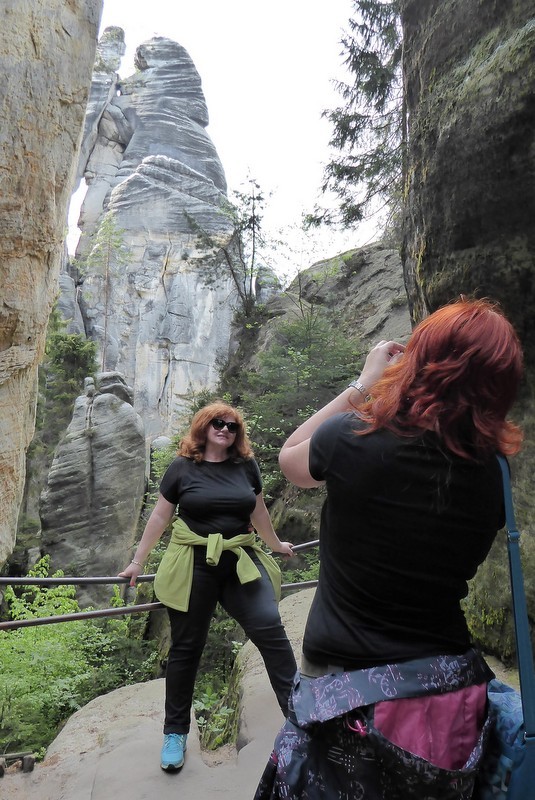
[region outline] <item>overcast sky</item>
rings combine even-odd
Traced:
[[[166,36],[181,44],[189,53],[200,75],[208,108],[210,123],[207,130],[217,150],[226,174],[229,190],[241,188],[248,175],[257,179],[265,193],[272,192],[266,224],[274,230],[285,225],[299,225],[302,213],[310,210],[318,199],[324,164],[329,158],[330,123],[321,117],[322,111],[340,104],[340,98],[333,86],[333,80],[345,78],[340,42],[353,8],[352,0],[331,0],[327,3],[312,3],[308,0],[225,0],[192,0],[173,3],[168,0],[104,0],[101,29],[116,24],[124,29],[127,49],[121,68],[122,77],[133,72],[133,56],[137,46],[154,35]],[[335,241],[325,236],[323,246],[336,249],[317,255],[323,257],[369,240],[372,228],[368,225],[363,229],[337,236]],[[303,254],[306,264],[314,260]]]

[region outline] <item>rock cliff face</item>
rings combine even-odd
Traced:
[[[13,548],[18,512],[25,479],[25,451],[33,435],[36,392],[37,366],[42,356],[49,312],[56,295],[68,203],[72,191],[85,110],[89,92],[102,0],[50,0],[46,5],[35,0],[4,0],[0,10],[0,106],[2,110],[2,124],[0,128],[0,213],[1,217],[0,260],[2,267],[0,312],[0,565]]]
[[[533,270],[535,249],[535,18],[532,0],[504,0],[500,3],[477,0],[406,0],[402,4],[406,56],[404,65],[409,119],[409,214],[405,240],[404,265],[413,318],[417,319],[463,292],[477,292],[500,300],[517,325],[529,354],[535,347]]]
[[[124,46],[121,29],[107,29],[99,45],[79,170],[89,184],[78,222],[83,233],[77,255],[83,259],[95,244],[95,236],[102,236],[104,214],[111,214],[123,258],[105,273],[103,267],[89,266],[82,277],[81,306],[87,334],[100,343],[104,369],[119,370],[134,389],[134,406],[144,419],[147,436],[172,433],[175,415],[188,391],[216,384],[218,362],[229,353],[230,326],[237,298],[229,275],[223,268],[214,274],[209,249],[198,245],[197,227],[219,241],[228,243],[234,230],[224,209],[227,194],[224,172],[213,143],[207,133],[208,114],[199,76],[185,48],[165,38],[154,38],[136,49],[136,74],[121,81],[115,72]]]
[[[145,491],[146,450],[143,422],[132,406],[132,390],[116,372],[99,374],[96,387],[92,380],[86,381],[86,393],[77,399],[72,420],[65,436],[58,446],[41,500],[42,546],[51,555],[52,569],[62,568],[69,575],[115,575],[129,560]],[[89,602],[103,604],[111,596],[111,586],[92,586],[86,590],[82,587],[77,590],[77,599],[83,605]]]
[[[314,302],[336,312],[339,327],[349,335],[360,340],[364,351],[381,339],[393,339],[405,342],[410,334],[411,326],[400,257],[397,251],[377,243],[321,261],[302,271],[284,293],[272,297],[266,305],[267,313],[272,320],[265,325],[260,332],[257,345],[258,353],[269,344],[273,323],[279,324],[282,319],[291,320],[295,318],[295,309],[300,296],[305,303]]]

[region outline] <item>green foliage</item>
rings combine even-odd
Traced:
[[[127,636],[127,622],[119,617],[103,620],[77,621],[0,631],[0,751],[29,749],[37,753],[48,746],[67,717],[98,695],[127,684],[152,678],[156,654],[151,643],[130,641]],[[48,588],[27,587],[17,596],[10,586],[5,590],[5,600],[9,610],[9,619],[18,620],[79,612],[74,586],[52,586]],[[48,577],[50,560],[46,555],[28,574],[34,577]],[[116,587],[113,602],[122,604]],[[60,577],[64,574],[59,570],[52,577]]]
[[[291,562],[287,563],[284,573],[284,583],[299,583],[308,581],[317,580],[319,576],[319,566],[318,555],[316,551],[304,552],[300,557],[302,565],[296,568],[291,569]]]
[[[168,446],[157,449],[151,455],[151,471],[156,485],[159,485],[164,474],[170,464],[176,456],[178,442],[176,441],[178,437],[175,437],[172,443]]]
[[[36,424],[36,435],[30,455],[41,445],[50,455],[58,443],[62,433],[66,430],[71,419],[74,400],[82,392],[84,379],[96,372],[96,345],[80,334],[69,334],[64,332],[64,324],[55,308],[49,320],[45,349],[45,357],[39,371],[39,391]]]
[[[86,339],[80,334],[55,333],[48,339],[46,347],[47,363],[50,371],[49,386],[56,391],[60,391],[63,399],[72,398],[73,393],[78,392],[83,385],[84,378],[95,371],[95,343]]]
[[[194,700],[193,706],[196,716],[196,721],[199,729],[201,745],[213,750],[229,741],[225,738],[225,732],[228,726],[229,720],[235,713],[234,709],[225,704],[226,693],[221,697],[219,694],[209,691],[203,693],[199,699]]]
[[[232,740],[235,731],[238,708],[237,698],[232,697],[234,692],[231,677],[235,668],[235,660],[243,644],[243,633],[238,625],[222,608],[218,606],[211,624],[206,645],[201,660],[195,686],[193,706],[200,732],[201,745],[209,749],[214,749]]]
[[[226,705],[226,687],[219,692],[214,690],[208,680],[202,689],[196,688],[193,706],[200,735],[201,744],[209,749],[215,749],[223,744],[227,743],[224,734],[230,718],[234,713],[233,709]]]
[[[215,690],[210,681],[210,677],[207,673],[198,681],[193,705],[199,727],[201,746],[212,751],[224,744],[231,742],[236,742],[238,734],[239,718],[240,683],[241,674],[236,661],[226,680],[224,685]]]
[[[85,266],[107,278],[113,272],[117,273],[130,262],[131,254],[129,248],[125,245],[124,236],[124,231],[117,226],[113,212],[108,212],[104,217],[91,243],[91,250],[85,261]]]
[[[341,155],[331,160],[325,169],[323,191],[331,190],[340,200],[339,215],[317,208],[308,218],[308,223],[314,225],[339,221],[348,226],[362,219],[372,200],[379,198],[383,201],[398,203],[401,196],[402,176],[405,171],[406,119],[401,70],[402,44],[399,0],[354,0],[354,17],[348,21],[349,31],[342,39],[344,62],[353,77],[352,83],[338,82],[337,87],[345,105],[323,113],[333,125],[333,133],[330,143]]]
[[[469,584],[469,592],[462,604],[472,638],[483,647],[485,651],[494,655],[507,664],[513,663],[515,654],[514,621],[512,615],[509,578],[506,560],[502,557],[506,547],[503,531],[497,537],[487,559],[481,564],[475,577]]]
[[[207,640],[200,663],[198,673],[198,685],[196,692],[203,691],[204,676],[208,676],[208,682],[219,692],[226,686],[236,655],[243,643],[243,633],[239,625],[226,612],[222,607],[218,605],[211,623]]]
[[[248,425],[248,431],[262,470],[265,496],[269,499],[281,488],[283,481],[278,465],[278,453],[285,439],[303,420],[334,396],[355,373],[355,366],[359,356],[357,341],[349,338],[340,330],[332,313],[319,303],[306,302],[297,299],[294,318],[280,322],[276,327],[269,347],[258,356],[258,366],[254,369],[240,371],[238,387],[233,376],[233,390],[239,392],[240,400]]]

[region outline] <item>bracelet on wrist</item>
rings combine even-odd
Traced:
[[[138,561],[139,560],[132,559],[131,562],[132,563],[139,566],[143,567],[144,566],[142,562]]]
[[[366,387],[357,379],[349,383],[348,388],[353,388],[360,392],[364,398],[365,402],[371,401],[371,396]]]

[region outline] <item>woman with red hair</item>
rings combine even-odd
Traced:
[[[462,299],[431,314],[415,328],[406,347],[394,341],[382,341],[370,351],[359,379],[299,427],[287,440],[280,453],[281,470],[291,482],[302,488],[327,487],[320,528],[320,575],[303,638],[302,664],[290,698],[290,712],[256,794],[256,799],[314,800],[335,798],[457,800],[470,798],[489,725],[486,716],[486,685],[492,674],[472,642],[461,605],[476,570],[487,555],[498,530],[505,524],[500,467],[494,454],[513,455],[520,449],[521,431],[506,418],[515,400],[522,374],[522,351],[512,325],[490,301]]]
[[[177,456],[167,470],[161,482],[159,496],[131,563],[120,575],[130,577],[133,586],[148,555],[178,511],[170,542],[158,569],[154,585],[155,595],[167,607],[171,628],[171,645],[167,659],[164,737],[160,763],[163,770],[177,770],[183,766],[196,673],[217,602],[243,627],[247,636],[259,649],[281,710],[286,716],[288,698],[297,665],[278,612],[281,578],[279,566],[257,543],[255,531],[271,550],[289,557],[293,555],[292,544],[280,540],[275,532],[263,498],[261,476],[246,433],[243,417],[237,409],[223,402],[215,402],[199,410],[194,416],[188,433],[182,438]]]

